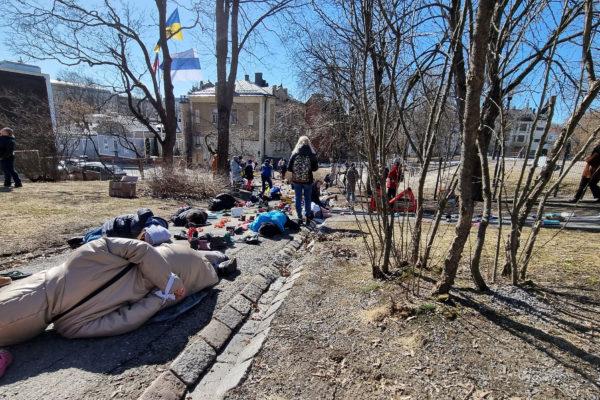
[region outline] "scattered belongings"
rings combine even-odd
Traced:
[[[11,283],[12,281],[13,280],[9,277],[0,276],[0,287],[5,286]]]

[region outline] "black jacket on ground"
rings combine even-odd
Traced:
[[[294,173],[293,166],[294,166],[294,162],[297,156],[307,156],[310,158],[311,168],[310,179],[308,183],[313,184],[314,178],[312,172],[317,171],[318,169],[318,160],[316,154],[311,150],[310,146],[305,144],[299,149],[298,153],[293,153],[288,163],[288,171]]]

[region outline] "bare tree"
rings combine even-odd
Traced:
[[[86,65],[108,73],[109,79],[105,84],[116,92],[126,95],[129,110],[154,136],[161,146],[164,163],[171,166],[176,138],[177,120],[171,75],[172,58],[167,43],[171,34],[166,31],[167,0],[154,0],[154,9],[157,20],[155,33],[162,56],[162,80],[153,73],[153,49],[155,42],[149,48],[145,42],[147,15],[136,11],[133,6],[122,2],[104,1],[99,9],[73,0],[54,0],[50,2],[31,0],[7,0],[2,3],[1,9],[6,21],[12,21],[4,26],[13,33],[9,37],[8,44],[14,51],[38,60],[54,60],[66,66]],[[181,28],[188,29],[198,24],[197,12],[193,11],[196,17],[194,24]],[[162,126],[162,133],[157,127],[157,123]],[[149,116],[148,103],[152,111]]]
[[[233,102],[240,53],[244,50],[253,34],[264,24],[267,19],[293,6],[297,0],[265,0],[259,1],[215,0],[216,50],[217,75],[216,96],[218,116],[217,126],[218,138],[217,142],[218,168],[222,173],[228,172],[230,119]],[[254,14],[259,16],[253,18]],[[229,71],[226,69],[229,64]]]

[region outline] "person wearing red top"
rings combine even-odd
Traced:
[[[397,160],[393,165],[388,175],[386,180],[386,184],[388,199],[395,198],[397,191],[398,183],[400,179],[400,164]]]

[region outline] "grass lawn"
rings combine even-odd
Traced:
[[[91,227],[100,225],[105,220],[116,215],[135,212],[139,207],[149,207],[158,216],[169,217],[180,203],[176,201],[155,199],[142,195],[134,199],[125,199],[108,197],[108,181],[68,181],[53,183],[25,183],[22,188],[0,193],[0,219],[2,226],[0,233],[0,269],[12,266],[27,258],[42,254],[59,246],[63,246],[68,237],[79,234]]]

